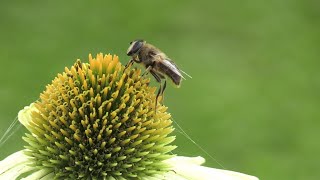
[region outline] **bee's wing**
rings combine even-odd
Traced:
[[[165,66],[170,68],[170,69],[174,71],[174,73],[178,74],[180,76],[184,79],[185,79],[183,75],[180,73],[182,73],[189,77],[189,78],[193,78],[191,76],[182,70],[178,68],[178,66],[170,59],[164,54],[162,53],[163,54],[159,54],[151,55],[152,57],[158,59],[159,61],[160,62],[165,65]]]
[[[181,73],[181,72],[178,68],[174,63],[174,62],[169,59],[164,59],[160,62],[163,64],[168,67],[175,73],[182,77],[184,79],[185,79]]]
[[[178,67],[172,60],[167,58],[167,59],[164,60],[171,62],[169,63],[172,64],[175,68],[176,69],[178,70],[176,71],[182,72],[178,74],[184,73],[183,74],[189,77],[189,78],[193,78],[191,76],[182,70],[178,68]],[[182,75],[180,76],[184,79],[185,79]]]

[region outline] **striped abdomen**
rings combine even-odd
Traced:
[[[168,77],[172,80],[175,85],[179,86],[183,77],[179,70],[176,66],[176,65],[172,63],[172,61],[167,60],[164,60],[156,62],[156,70],[160,72]]]

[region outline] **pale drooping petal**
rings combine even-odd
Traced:
[[[21,124],[23,124],[29,131],[30,122],[32,121],[32,117],[31,116],[32,111],[38,112],[38,110],[35,106],[34,103],[32,103],[28,106],[25,106],[24,109],[20,110],[18,114],[18,118]]]
[[[10,155],[0,162],[0,179],[7,180],[19,179],[28,180],[50,180],[54,178],[54,173],[53,175],[52,170],[44,168],[39,170],[38,168],[31,165],[32,161],[30,161],[30,157],[24,154],[26,150],[21,150]],[[22,174],[27,173],[27,176],[26,176]]]
[[[52,173],[52,170],[48,169],[43,169],[39,170],[24,178],[21,180],[36,180],[34,179],[49,180],[54,179],[54,173]]]
[[[173,176],[175,173],[177,178],[178,176],[182,179],[191,180],[259,180],[256,177],[236,172],[231,171],[212,168],[201,166],[205,161],[204,158],[200,157],[186,157],[179,156],[166,160],[165,162],[169,164],[173,167],[173,171],[165,175],[166,177]]]
[[[24,150],[22,150],[12,154],[0,162],[0,179],[15,179],[19,176],[24,173],[32,170],[33,168],[27,165],[30,164],[29,157],[24,154]]]

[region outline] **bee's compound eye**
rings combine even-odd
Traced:
[[[136,41],[132,42],[132,43],[128,49],[127,54],[128,56],[132,56],[132,55],[137,53],[141,48],[143,46],[143,42],[137,41]]]

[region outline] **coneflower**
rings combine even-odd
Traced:
[[[149,87],[150,80],[140,76],[140,70],[134,69],[128,69],[123,73],[124,68],[119,61],[117,56],[98,54],[95,59],[89,56],[89,63],[83,63],[79,60],[70,68],[65,68],[64,72],[58,75],[40,96],[39,100],[21,110],[18,115],[18,120],[30,131],[22,138],[28,143],[24,150],[16,152],[0,162],[0,179],[105,179],[236,179],[258,179],[254,177],[239,173],[200,166],[205,160],[200,157],[190,158],[173,155],[172,151],[177,147],[171,144],[176,138],[170,134],[173,130],[171,116],[164,105],[158,103],[155,113],[155,87]]]

